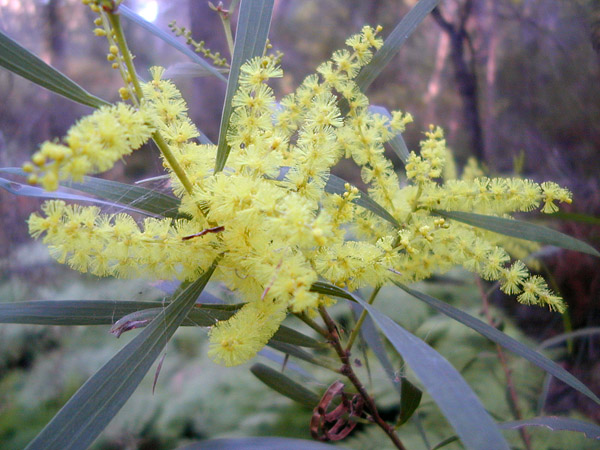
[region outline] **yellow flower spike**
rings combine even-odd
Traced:
[[[69,130],[65,140],[67,145],[50,142],[43,143],[39,151],[34,154],[32,161],[36,168],[35,173],[46,190],[55,190],[58,186],[58,181],[70,178],[80,181],[84,174],[108,170],[118,160],[123,156],[138,148],[148,140],[154,128],[145,112],[137,111],[124,104],[119,104],[100,108],[91,115],[82,119]]]
[[[319,305],[333,302],[309,291],[312,284],[319,279],[352,290],[367,286],[382,286],[393,276],[403,282],[418,281],[460,265],[490,280],[498,280],[504,293],[519,294],[520,301],[562,311],[565,306],[540,278],[532,277],[522,262],[509,263],[509,252],[529,253],[533,249],[474,227],[432,215],[431,210],[456,210],[504,217],[518,211],[528,211],[543,205],[543,210],[554,210],[556,201],[571,202],[570,192],[553,183],[537,184],[530,180],[487,178],[475,164],[464,169],[462,179],[448,175],[451,157],[441,128],[432,126],[425,134],[418,153],[412,151],[405,167],[408,180],[401,182],[383,146],[412,120],[410,114],[394,111],[390,119],[370,112],[368,99],[360,90],[353,79],[380,44],[376,29],[367,27],[348,40],[351,49],[338,51],[294,92],[277,103],[272,90],[266,82],[283,74],[272,58],[256,58],[241,66],[239,88],[232,101],[233,111],[226,137],[231,149],[226,169],[214,175],[216,145],[200,145],[193,141],[200,133],[188,117],[186,103],[174,83],[164,79],[164,68],[151,68],[152,80],[141,86],[144,98],[137,110],[123,103],[101,108],[72,127],[63,142],[46,142],[24,167],[31,179],[53,189],[61,181],[110,168],[113,163],[144,143],[157,130],[177,163],[188,174],[190,187],[184,187],[165,159],[173,193],[182,200],[178,212],[187,216],[186,220],[147,219],[140,225],[129,215],[102,215],[96,209],[68,206],[61,202],[49,202],[28,220],[31,235],[46,242],[54,258],[80,271],[102,276],[194,279],[219,255],[220,263],[213,276],[248,303],[229,320],[217,323],[210,331],[210,357],[225,365],[238,365],[253,357],[269,340],[289,311],[312,315]],[[370,197],[388,211],[401,226],[396,227],[355,202],[363,195],[356,187],[346,184],[342,193],[332,194],[326,191],[330,170],[344,155],[356,161]],[[343,115],[337,104],[342,97],[350,108]],[[119,92],[125,98],[129,91],[123,87]]]
[[[210,331],[209,335],[210,345],[208,354],[213,360],[226,366],[233,366],[241,364],[255,356],[258,351],[262,349],[278,328],[286,315],[285,306],[269,300],[257,300],[246,304],[230,320],[218,322]]]

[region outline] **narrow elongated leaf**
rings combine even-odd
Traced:
[[[0,323],[36,324],[41,325],[111,325],[126,315],[150,308],[159,308],[165,306],[160,302],[144,302],[108,300],[88,301],[40,301],[5,303],[0,304]]]
[[[184,218],[188,217],[178,213],[180,203],[179,199],[154,190],[149,189],[136,185],[131,185],[114,181],[101,179],[96,177],[84,176],[83,182],[61,182],[62,186],[90,194],[111,202],[105,202],[88,197],[83,197],[68,193],[61,189],[51,192],[44,191],[43,189],[6,180],[0,186],[15,194],[44,198],[56,198],[92,202],[114,206],[130,207],[136,210],[158,216],[176,218]],[[7,173],[22,176],[28,175],[21,168],[9,167],[0,169],[0,173]]]
[[[459,211],[444,211],[436,210],[435,213],[444,217],[462,222],[477,227],[482,228],[505,235],[531,241],[577,251],[600,257],[600,252],[586,243],[567,235],[549,228],[522,221]]]
[[[272,339],[273,340],[290,344],[295,346],[313,348],[322,348],[324,344],[315,339],[300,332],[291,328],[285,326],[281,326],[274,335]]]
[[[397,426],[404,424],[410,419],[420,404],[422,396],[422,391],[404,377],[401,382],[401,394],[400,415],[397,422]]]
[[[66,76],[46,63],[31,52],[0,31],[0,66],[27,79],[32,82],[78,103],[97,108],[104,105],[108,105],[109,103],[91,94],[77,84]]]
[[[27,450],[71,450],[86,449],[97,437],[130,397],[166,344],[192,308],[197,298],[208,282],[216,266],[214,263],[200,278],[183,290],[165,310],[160,314],[139,334],[107,363],[80,388],[51,421],[28,446]]]
[[[319,366],[328,368],[334,370],[339,370],[339,364],[335,361],[322,358],[312,354],[294,345],[272,339],[268,345],[277,350],[286,354]]]
[[[109,200],[122,205],[126,205],[156,215],[173,218],[188,218],[190,217],[177,213],[181,202],[178,198],[150,189],[135,185],[131,185],[114,181],[93,177],[85,176],[83,182],[72,182],[64,183],[65,186],[81,191]]]
[[[368,65],[363,67],[356,79],[356,81],[363,93],[372,82],[381,72],[384,69],[415,29],[435,7],[439,4],[440,0],[420,0],[402,19],[386,39],[383,46],[377,51]]]
[[[371,351],[373,352],[379,361],[392,385],[400,395],[402,401],[402,390],[401,379],[398,373],[394,369],[387,355],[387,353],[380,336],[376,329],[372,319],[367,315],[360,330],[361,335]],[[355,308],[359,309],[360,308],[357,304]]]
[[[144,320],[158,316],[170,304],[159,302],[146,302],[103,300],[85,301],[39,301],[8,303],[0,303],[0,323],[7,323],[74,326],[79,325],[112,325],[128,316],[130,320],[141,320],[140,312],[144,312],[143,316]],[[229,319],[242,305],[235,305],[196,304],[181,324],[183,326],[197,326],[206,327],[214,325],[217,321]],[[324,344],[293,329],[282,325],[274,335],[272,340],[303,347],[319,348]]]
[[[354,297],[348,292],[343,289],[329,283],[325,282],[316,282],[311,286],[310,291],[320,293],[326,295],[338,297],[347,299],[353,301],[355,301]]]
[[[60,188],[54,191],[47,191],[41,188],[17,182],[0,177],[0,187],[10,193],[15,195],[38,198],[53,199],[57,199],[82,202],[86,202],[115,207],[124,207],[124,206],[94,198],[86,196],[74,194]],[[125,208],[128,209],[138,212],[135,208]]]
[[[411,295],[426,303],[440,312],[450,317],[471,328],[496,343],[524,358],[588,397],[600,405],[600,399],[588,388],[580,381],[560,366],[539,353],[478,319],[464,312],[426,294],[411,289],[400,283],[394,283],[399,287]]]
[[[285,364],[285,369],[289,371],[293,371],[305,379],[309,379],[315,382],[319,381],[312,375],[312,374],[305,370],[299,365],[285,357],[288,355],[284,355],[280,352],[270,348],[265,347],[258,352],[257,355],[268,360],[273,362],[279,366],[283,367]]]
[[[233,55],[228,80],[220,127],[216,160],[215,172],[221,171],[225,166],[230,150],[226,140],[226,135],[229,125],[232,108],[231,102],[238,88],[240,69],[243,64],[250,59],[262,55],[266,44],[270,26],[274,0],[242,0],[240,6]]]
[[[600,440],[600,428],[598,425],[569,418],[550,416],[539,417],[517,421],[498,423],[499,428],[506,430],[510,430],[517,429],[529,426],[538,426],[545,427],[553,431],[567,431],[580,432],[584,433],[587,438],[592,439]],[[446,445],[458,440],[458,436],[451,436],[434,446],[432,450],[440,449]]]
[[[440,442],[432,447],[431,450],[438,450],[450,444],[459,440],[458,436],[452,436],[450,437],[445,439]]]
[[[225,82],[226,78],[211,64],[206,61],[184,44],[179,41],[173,34],[162,30],[152,23],[147,21],[130,9],[123,5],[120,5],[118,10],[120,14],[129,20],[139,25],[188,57],[195,63],[202,67],[206,72]]]
[[[576,338],[592,336],[600,333],[600,327],[585,327],[577,330],[573,332],[563,333],[543,341],[538,345],[538,349],[543,349],[551,347],[559,344],[565,341]]]
[[[272,389],[293,400],[310,408],[314,408],[319,401],[318,395],[298,383],[280,372],[260,363],[252,365],[250,370],[258,379]]]
[[[403,163],[407,163],[410,153],[410,152],[403,137],[401,133],[397,133],[388,143],[393,150]]]
[[[587,438],[591,439],[600,440],[600,428],[598,425],[591,423],[569,418],[552,416],[545,417],[539,417],[528,419],[503,423],[499,424],[500,428],[505,429],[516,429],[529,426],[538,426],[545,427],[554,431],[571,431],[584,433]]]
[[[194,78],[205,77],[212,74],[207,68],[195,63],[189,62],[184,63],[177,63],[170,66],[164,71],[163,77],[168,79],[181,78]],[[215,69],[220,73],[228,73],[228,69]]]
[[[330,445],[314,441],[298,439],[277,437],[249,437],[245,438],[232,438],[203,441],[181,447],[177,450],[273,450],[345,450],[344,447]]]
[[[397,133],[388,143],[394,152],[403,163],[406,163],[409,157],[410,153],[401,133]],[[390,111],[386,108],[381,106],[371,105],[368,110],[373,113],[383,115],[391,119],[392,117]]]
[[[396,219],[390,214],[383,207],[373,200],[365,193],[359,190],[360,197],[352,202],[372,212],[378,216],[389,222],[396,227],[400,226]],[[324,190],[329,193],[342,195],[347,191],[345,186],[348,182],[337,176],[330,174]]]
[[[554,218],[567,221],[571,221],[589,224],[594,225],[600,225],[600,217],[598,217],[591,215],[579,213],[575,213],[562,211],[558,211],[550,215],[551,218]]]
[[[371,305],[356,296],[355,300],[365,308],[390,342],[397,350],[419,378],[428,392],[444,414],[446,418],[456,431],[465,447],[469,449],[494,450],[499,449],[508,450],[509,448],[500,431],[473,391],[452,365],[437,352],[423,341],[403,328]]]

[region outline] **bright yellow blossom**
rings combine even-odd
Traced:
[[[190,141],[200,134],[187,115],[187,106],[174,84],[162,79],[163,69],[152,68],[152,80],[142,86],[144,98],[138,111],[121,104],[99,110],[72,128],[63,143],[46,143],[26,168],[48,187],[55,187],[59,180],[109,168],[121,156],[140,146],[155,130],[161,134],[192,185],[186,189],[164,159],[174,193],[181,201],[180,212],[190,218],[177,220],[148,218],[140,225],[127,214],[105,215],[98,208],[67,205],[60,201],[48,201],[42,208],[44,215],[33,214],[28,221],[31,235],[43,238],[54,258],[80,271],[104,276],[194,279],[220,257],[213,277],[237,293],[246,304],[231,319],[217,323],[210,331],[210,356],[225,365],[241,364],[255,355],[275,333],[288,311],[310,313],[329,300],[309,290],[320,279],[352,290],[367,286],[379,286],[389,281],[414,282],[460,265],[489,280],[500,280],[502,291],[516,295],[525,304],[543,304],[560,311],[565,307],[540,277],[531,276],[521,261],[512,263],[501,239],[489,232],[437,216],[433,210],[456,210],[502,216],[543,206],[543,212],[555,211],[555,201],[570,202],[570,193],[552,183],[537,184],[529,180],[488,178],[476,175],[442,178],[449,154],[441,128],[433,127],[427,132],[419,153],[412,152],[405,167],[408,184],[403,186],[383,146],[412,120],[409,114],[393,111],[390,119],[370,111],[368,101],[353,79],[381,45],[376,29],[367,27],[347,41],[351,49],[339,51],[296,89],[277,104],[267,79],[282,76],[282,70],[269,58],[253,58],[240,68],[240,88],[233,98],[230,125],[225,138],[232,148],[223,171],[215,173],[216,146]],[[329,185],[331,168],[343,157],[351,157],[359,167],[370,197],[394,219],[385,220],[360,205],[363,198],[358,189],[347,184],[344,192],[332,193]],[[344,99],[345,108],[339,108],[339,98]]]

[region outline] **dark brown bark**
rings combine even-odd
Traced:
[[[589,0],[590,10],[590,16],[589,20],[590,24],[590,37],[592,45],[598,57],[600,63],[600,3],[596,0]]]
[[[438,7],[432,11],[432,17],[445,33],[450,37],[450,58],[453,66],[456,85],[463,105],[463,120],[469,136],[473,153],[481,162],[485,161],[485,153],[482,126],[480,117],[478,99],[478,84],[475,69],[473,63],[473,52],[470,42],[470,37],[466,28],[467,21],[471,13],[473,4],[472,0],[467,0],[459,12],[457,22],[453,23],[444,18]]]

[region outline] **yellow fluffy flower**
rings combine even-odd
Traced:
[[[449,155],[442,129],[431,126],[417,153],[411,153],[405,168],[408,183],[402,184],[390,160],[385,155],[385,145],[413,119],[406,113],[392,112],[391,119],[374,113],[353,79],[381,44],[376,29],[367,27],[347,41],[350,49],[338,51],[292,93],[278,103],[266,81],[283,73],[271,58],[253,58],[240,68],[240,88],[233,98],[230,126],[225,135],[231,150],[223,170],[215,174],[216,147],[190,141],[200,134],[187,115],[187,106],[175,84],[162,78],[163,68],[152,68],[152,80],[142,85],[144,97],[139,110],[120,104],[102,109],[78,122],[69,132],[63,143],[45,143],[28,169],[49,188],[68,176],[75,178],[91,171],[105,170],[118,159],[140,145],[155,131],[161,135],[190,182],[185,187],[168,160],[164,160],[174,194],[181,200],[180,212],[189,218],[177,220],[148,218],[140,225],[128,214],[106,215],[97,208],[67,205],[60,201],[48,201],[42,208],[43,215],[33,214],[28,221],[31,235],[46,242],[53,257],[79,271],[105,276],[194,279],[218,257],[220,262],[213,275],[247,303],[229,320],[217,323],[210,331],[210,356],[224,365],[241,364],[254,356],[276,332],[287,312],[310,313],[333,300],[311,293],[311,286],[320,279],[350,289],[383,285],[391,279],[404,282],[417,281],[460,265],[489,280],[500,280],[502,290],[529,304],[543,304],[560,312],[565,307],[540,278],[530,275],[523,262],[512,262],[502,240],[489,232],[437,216],[434,210],[456,210],[502,216],[541,207],[544,212],[555,211],[555,201],[570,202],[570,193],[551,182],[538,185],[530,180],[487,178],[471,170],[460,179],[450,175],[442,179]],[[364,208],[363,194],[349,184],[332,192],[330,170],[345,155],[358,164],[370,198],[388,213],[387,220]]]

